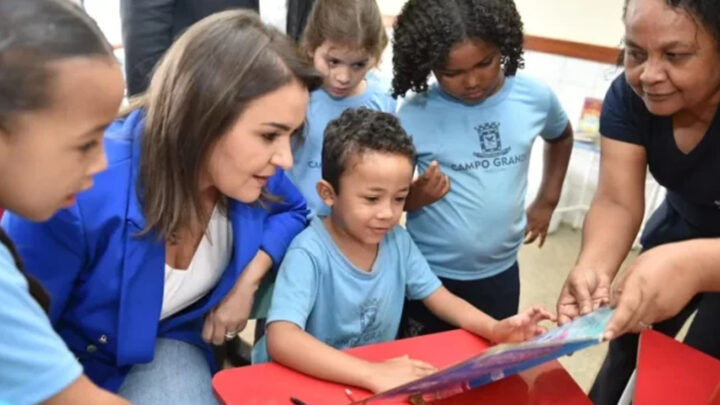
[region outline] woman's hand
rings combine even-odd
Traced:
[[[558,323],[562,325],[569,322],[578,317],[586,314],[610,302],[610,288],[611,280],[610,276],[602,272],[590,268],[580,267],[576,267],[569,274],[558,298],[557,307]]]
[[[255,257],[251,260],[241,274],[232,290],[226,296],[206,317],[202,333],[202,337],[206,342],[220,345],[226,340],[231,340],[245,328],[253,306],[254,296],[264,276],[272,266],[272,259],[266,252],[259,250]]]
[[[679,244],[669,244],[656,247],[640,255],[626,272],[617,278],[613,286],[612,304],[616,309],[606,329],[604,337],[609,340],[628,332],[637,332],[649,327],[654,323],[667,319],[679,313],[682,309],[701,289],[696,273],[690,268],[693,260]]]
[[[245,328],[253,305],[255,291],[257,290],[257,286],[250,283],[241,283],[239,282],[217,306],[206,316],[202,334],[203,339],[207,342],[219,345],[233,338]]]

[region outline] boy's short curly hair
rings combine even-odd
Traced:
[[[393,97],[404,96],[407,91],[424,92],[428,87],[427,83],[430,72],[445,67],[451,47],[468,39],[478,38],[495,46],[500,50],[502,57],[501,61],[506,76],[514,76],[518,69],[523,67],[523,23],[513,0],[409,0],[404,6],[394,26],[393,43]]]
[[[322,154],[322,178],[334,187],[335,192],[339,192],[339,180],[352,157],[368,152],[376,152],[394,154],[405,156],[414,164],[415,150],[411,138],[402,127],[398,119],[394,115],[361,107],[359,108],[348,108],[337,118],[329,122],[325,130]]]

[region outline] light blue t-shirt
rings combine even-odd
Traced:
[[[329,209],[319,197],[316,190],[316,186],[321,177],[321,158],[325,127],[330,121],[340,116],[343,111],[348,108],[366,107],[371,109],[394,114],[396,110],[397,102],[390,95],[389,89],[385,88],[382,81],[369,74],[366,80],[367,84],[365,91],[358,95],[339,99],[333,97],[322,88],[316,90],[311,93],[303,135],[293,146],[294,167],[286,173],[306,199],[312,214],[324,216],[329,214]]]
[[[339,249],[332,239],[320,217],[315,217],[307,228],[293,240],[279,269],[267,322],[285,321],[294,323],[316,338],[337,349],[344,349],[363,345],[394,340],[398,330],[405,298],[416,300],[427,298],[442,285],[434,274],[404,228],[396,226],[382,239],[371,273],[355,267]],[[268,361],[264,338],[256,347],[253,354],[253,362]]]
[[[0,244],[0,335],[0,398],[0,402],[16,405],[33,404],[44,401],[57,394],[66,388],[82,374],[82,368],[61,338],[55,333],[48,318],[39,305],[29,294],[27,281],[18,270],[10,253],[4,245]]]
[[[535,138],[539,135],[548,141],[561,136],[568,124],[568,118],[554,94],[548,86],[522,75],[508,77],[499,92],[480,103],[469,105],[445,93],[438,85],[434,85],[425,93],[416,95],[404,102],[398,114],[405,129],[412,137],[417,150],[418,172],[423,173],[433,160],[437,160],[442,171],[450,178],[451,188],[448,194],[440,201],[407,214],[407,229],[436,274],[441,277],[457,280],[471,280],[491,277],[509,268],[516,260],[518,250],[523,240],[526,223],[525,201],[530,153]]]

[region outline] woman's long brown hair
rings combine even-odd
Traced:
[[[128,110],[144,107],[145,119],[138,187],[146,222],[142,235],[154,230],[162,240],[171,241],[174,234],[190,224],[193,218],[202,218],[198,177],[208,158],[212,146],[231,126],[250,102],[296,79],[311,90],[321,85],[321,78],[291,40],[276,30],[265,26],[254,12],[243,10],[233,10],[211,15],[192,26],[171,47],[153,75],[148,92],[130,103]]]

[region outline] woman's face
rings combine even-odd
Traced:
[[[291,136],[303,124],[309,97],[307,88],[297,81],[293,81],[250,102],[229,130],[218,141],[210,151],[206,182],[218,189],[222,194],[242,202],[249,203],[257,200],[269,178],[275,174],[277,168],[288,169],[292,167],[293,159],[290,147]]]
[[[124,90],[122,74],[118,64],[110,57],[81,57],[62,60],[48,65],[53,75],[48,90],[49,103],[47,107],[37,110],[19,113],[11,117],[8,132],[0,131],[0,205],[30,220],[41,221],[50,218],[58,209],[72,205],[78,193],[91,187],[93,182],[93,175],[104,169],[107,164],[103,148],[103,132],[117,114]]]
[[[664,0],[629,0],[625,18],[626,32],[624,61],[626,78],[633,89],[643,100],[649,111],[655,115],[670,116],[682,111],[700,108],[717,96],[720,89],[720,52],[715,38],[695,19],[683,10],[669,7]]]

